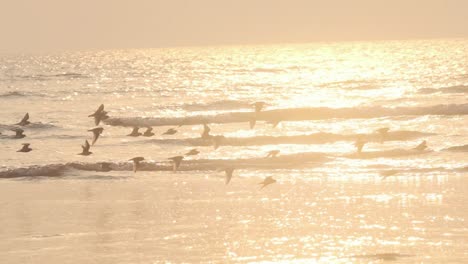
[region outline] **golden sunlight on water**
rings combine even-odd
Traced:
[[[439,40],[435,41],[392,41],[134,50],[83,52],[2,58],[0,74],[0,139],[1,153],[0,178],[0,263],[355,263],[466,263],[468,242],[467,171],[468,158],[466,154],[467,128],[468,45],[466,40]],[[78,155],[85,140],[91,140],[92,118],[87,118],[102,103],[110,117],[100,125],[105,130],[87,156]],[[32,125],[23,127],[26,138],[14,138],[13,126],[28,111]],[[183,155],[194,148],[201,152],[197,156],[185,156],[178,171],[174,172],[168,157]],[[127,136],[134,126],[153,128],[154,136]],[[204,123],[210,126],[210,136],[223,136],[217,149],[213,137],[201,139]],[[134,174],[130,158],[142,156],[146,159]],[[21,144],[29,142],[33,150],[28,153],[17,152]],[[263,109],[254,114],[253,102],[265,102]],[[227,185],[225,170],[234,166],[232,179]],[[261,183],[269,177],[277,181],[263,188]],[[356,149],[360,138],[364,141],[361,154]],[[278,157],[266,157],[272,150],[279,150]],[[162,135],[170,128],[178,131],[172,135]],[[417,149],[425,141],[428,149]],[[386,134],[377,131],[388,127]],[[253,115],[256,123],[250,128]]]

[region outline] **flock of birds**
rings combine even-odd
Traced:
[[[88,132],[92,132],[93,136],[90,144],[87,139],[82,146],[82,152],[76,155],[88,156],[94,153],[90,151],[91,147],[95,144],[105,129],[101,127],[96,127],[88,130]],[[204,129],[200,137],[205,140],[211,140],[215,149],[219,147],[224,136],[220,135],[210,135],[210,128],[207,124],[203,124]],[[26,113],[22,120],[14,125],[19,127],[12,128],[11,130],[15,132],[13,138],[18,139],[25,138],[24,130],[21,128],[30,124],[29,118],[29,113]],[[173,162],[173,171],[177,171],[184,157],[197,155],[201,152],[195,148],[182,155],[167,158]],[[102,120],[105,120],[109,118],[108,113],[104,110],[104,106],[102,103],[95,112],[87,117],[93,117],[95,125],[98,126]],[[134,127],[131,132],[131,133],[126,136],[135,137],[143,136],[146,137],[151,137],[155,135],[151,127],[147,127],[144,133],[139,132],[139,127]],[[135,157],[128,160],[133,162],[133,172],[136,173],[141,167],[141,163],[146,159],[143,157]],[[230,167],[228,167],[219,170],[225,170],[225,184],[229,184],[233,176],[234,168]],[[271,176],[267,176],[260,184],[262,189],[267,186],[276,182],[276,180]],[[29,152],[33,150],[30,146],[30,143],[22,143],[23,147],[16,152]],[[178,131],[174,128],[170,128],[161,135],[175,135]],[[264,104],[263,102],[258,102],[254,104],[256,113],[260,112]],[[267,153],[267,157],[275,157],[279,154],[280,150],[273,150]],[[250,122],[251,129],[255,124],[255,120]]]
[[[93,134],[91,145],[87,139],[82,147],[82,152],[77,155],[87,156],[93,154],[90,149],[97,141],[104,130],[101,126],[87,130]],[[209,126],[205,123],[200,137],[205,140],[210,140],[216,150],[221,144],[225,136],[219,135],[211,135]],[[22,128],[30,124],[29,117],[29,113],[26,113],[22,120],[13,125],[20,126],[10,129],[16,133],[12,138],[19,139],[26,137]],[[184,157],[197,155],[201,152],[195,148],[182,155],[167,158],[173,162],[173,171],[177,171]],[[97,127],[101,121],[109,118],[108,113],[104,110],[104,106],[102,103],[95,112],[87,117],[93,117]],[[147,127],[143,133],[139,132],[140,127],[133,127],[132,132],[126,136],[135,137],[151,137],[155,135],[153,131],[152,127]],[[264,108],[265,102],[257,102],[252,105],[256,108],[253,117],[249,122],[250,128],[254,128],[257,118],[257,114]],[[128,160],[133,162],[133,172],[136,173],[141,167],[141,162],[146,159],[143,157],[135,157]],[[364,146],[367,142],[361,136],[353,143],[356,148],[357,154],[361,153]],[[234,168],[229,167],[221,169],[225,171],[225,184],[229,184],[233,175]],[[385,127],[374,131],[379,134],[381,139],[381,144],[387,137],[389,128]],[[260,182],[262,188],[276,182],[270,175]],[[22,143],[22,148],[17,151],[26,153],[32,151],[29,143]],[[413,149],[417,151],[422,151],[428,148],[425,140]],[[272,150],[267,153],[266,158],[275,158],[280,152],[280,150]],[[175,135],[178,131],[174,128],[170,128],[161,135]],[[383,178],[394,175],[391,171],[380,173]],[[277,126],[280,120],[272,122],[273,127]]]

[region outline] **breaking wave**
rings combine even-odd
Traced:
[[[83,74],[71,72],[65,72],[67,73],[49,74],[43,74],[23,75],[16,75],[12,77],[19,80],[37,80],[42,81],[40,80],[58,79],[56,78],[65,79],[70,79],[87,78],[90,76]]]
[[[443,151],[460,152],[468,152],[468,143],[467,145],[455,146],[444,149],[443,150]]]
[[[255,146],[262,145],[285,144],[319,144],[330,143],[340,141],[354,141],[361,136],[369,142],[382,142],[382,136],[376,133],[372,134],[343,134],[321,133],[312,133],[314,134],[289,136],[266,136],[244,137],[225,137],[220,140],[220,145],[235,146]],[[184,139],[151,139],[150,143],[196,146],[209,146],[213,144],[211,139],[193,138],[188,138]],[[435,135],[436,134],[414,131],[391,131],[385,136],[384,141],[400,141],[411,140],[423,137]],[[138,141],[138,143],[143,143],[147,145],[148,141]]]
[[[418,92],[424,94],[443,93],[468,93],[468,86],[464,85],[459,85],[457,86],[453,86],[441,88],[423,88],[418,90]]]
[[[107,125],[116,126],[162,126],[193,125],[207,123],[225,123],[248,122],[253,119],[261,121],[291,121],[318,120],[338,118],[350,119],[357,118],[373,118],[395,116],[413,116],[436,115],[468,115],[468,104],[448,104],[446,105],[439,105],[424,107],[397,107],[393,108],[377,107],[341,108],[329,108],[325,107],[315,108],[302,108],[282,109],[263,111],[259,113],[249,112],[239,112],[225,113],[214,115],[198,115],[186,117],[161,118],[137,117],[112,117],[104,121]]]
[[[209,159],[191,160],[183,161],[178,169],[180,171],[193,171],[216,170],[222,168],[231,167],[241,169],[272,169],[311,166],[327,161],[328,159],[324,154],[311,152],[312,153],[301,153],[281,156],[273,158],[228,159]],[[63,175],[69,170],[73,169],[77,170],[105,172],[112,171],[133,171],[133,164],[128,161],[126,162],[108,162],[86,163],[73,162],[62,164],[54,164],[40,165],[8,169],[0,172],[0,178],[30,177],[31,176],[59,176]],[[139,170],[144,171],[171,171],[173,167],[172,163],[167,161],[159,162],[146,161],[141,163]]]
[[[182,105],[181,108],[185,110],[192,111],[197,111],[218,110],[230,110],[243,109],[252,108],[252,107],[251,103],[243,101],[233,100],[220,100],[222,101],[217,101],[205,103],[190,103]]]

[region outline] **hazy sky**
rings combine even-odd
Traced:
[[[419,38],[468,37],[468,0],[218,0],[3,0],[0,4],[0,51],[5,52],[53,50],[58,49],[135,48],[229,44],[303,42],[341,40],[398,39]]]

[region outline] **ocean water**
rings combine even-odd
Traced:
[[[389,261],[400,263],[468,263],[468,39],[300,44],[89,51],[26,55],[0,55],[0,263],[379,263]],[[87,130],[96,126],[89,116],[103,103],[110,118],[99,124],[105,129],[88,156],[80,156],[81,144],[93,137]],[[210,126],[212,135],[223,135],[221,146],[215,150],[210,140],[201,140],[204,122]],[[196,147],[201,154],[184,158],[178,172],[173,172],[169,157],[181,155]],[[153,126],[155,137],[128,137],[133,126]],[[28,111],[31,123],[23,128],[26,138],[13,139],[15,125]],[[139,156],[146,157],[141,170],[134,173],[129,159]],[[235,168],[231,183],[225,185],[225,167]],[[259,183],[269,175],[278,182],[261,189]],[[33,150],[28,153],[16,152],[23,143],[30,143]],[[255,114],[252,102],[266,102],[261,112]],[[353,144],[359,139],[366,142],[360,155]],[[264,158],[269,150],[281,150],[276,158]],[[425,139],[428,149],[420,151],[413,149]],[[170,128],[179,130],[175,135],[160,135]],[[390,132],[383,136],[375,130],[388,127]],[[255,127],[251,129],[248,122],[256,119]],[[280,121],[276,128],[270,123]]]

